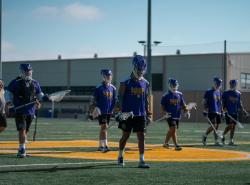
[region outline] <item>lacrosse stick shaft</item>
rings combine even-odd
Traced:
[[[211,126],[218,137],[222,138],[222,135],[218,133],[218,132],[209,118],[207,116],[207,120]]]
[[[36,139],[37,126],[38,118],[38,110],[36,110],[35,117],[36,115],[35,120],[35,126],[33,136],[33,141],[37,140]]]
[[[244,128],[244,126],[238,121],[228,114],[226,115],[233,121],[234,121],[239,128]]]

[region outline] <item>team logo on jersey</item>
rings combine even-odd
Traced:
[[[108,91],[103,91],[103,95],[108,98],[112,98],[113,97],[113,93]]]
[[[136,87],[134,89],[132,86],[131,91],[132,95],[134,95],[138,97],[139,99],[142,94],[143,96],[144,90],[145,89]]]
[[[214,100],[216,101],[220,101],[220,96],[216,95],[214,95]]]
[[[236,97],[230,96],[229,99],[234,105],[238,100],[238,98]]]
[[[170,104],[175,106],[179,103],[179,99],[170,99],[169,102],[170,100]]]

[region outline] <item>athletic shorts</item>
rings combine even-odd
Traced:
[[[169,119],[168,117],[167,122],[169,126],[170,127],[174,127],[178,128],[179,126],[179,120],[170,118]]]
[[[19,131],[24,130],[29,131],[29,129],[31,125],[32,119],[33,121],[34,116],[30,115],[26,115],[16,114],[15,117],[16,127],[18,132]]]
[[[227,114],[226,114],[225,118],[226,120],[226,124],[236,124],[236,122],[229,118]],[[238,118],[237,114],[232,114],[234,115],[229,115],[236,120],[238,120]]]
[[[136,116],[132,118],[128,118],[127,120],[119,122],[119,124],[118,128],[119,128],[125,132],[132,132],[130,131],[137,132],[146,132],[146,117],[144,116]]]
[[[221,122],[221,115],[216,113],[208,113],[208,117],[213,124],[220,124]]]
[[[6,116],[5,114],[0,114],[0,127],[7,127],[7,123]]]
[[[105,124],[109,124],[110,118],[111,115],[109,114],[103,114],[98,117],[99,125]]]

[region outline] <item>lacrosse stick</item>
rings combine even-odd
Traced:
[[[53,93],[48,96],[49,100],[53,101],[52,102],[52,104],[51,111],[52,109],[51,115],[52,113],[51,117],[54,118],[54,104],[55,102],[59,102],[63,99],[65,95],[71,92],[71,90],[65,90],[63,91],[58,91]]]
[[[96,106],[91,114],[93,118],[94,119],[95,119],[101,115],[101,110],[97,107]]]
[[[223,137],[222,133],[221,132],[221,131],[216,130],[216,129],[211,121],[207,116],[206,118],[207,120],[209,124],[210,124],[214,131],[217,136],[222,139]]]
[[[110,124],[109,125],[106,129],[107,130],[111,128],[113,126],[118,122],[124,121],[130,118],[133,118],[134,116],[133,112],[132,111],[130,112],[120,112],[115,115],[115,120],[117,121],[114,121]]]
[[[187,104],[187,108],[189,111],[193,109],[195,109],[196,111],[197,103],[193,102],[191,102]]]
[[[235,122],[239,129],[240,128],[244,128],[245,127],[241,124],[243,123],[241,123],[228,114],[227,115],[231,120]]]
[[[35,101],[30,102],[26,104],[21,105],[16,107],[12,106],[13,107],[9,107],[9,112],[16,112],[16,111],[25,107],[36,103],[36,99]]]
[[[167,113],[166,111],[165,115],[158,119],[153,122],[159,122],[163,120],[167,119],[171,117],[171,113]]]
[[[33,136],[33,141],[35,141],[36,137],[37,128],[38,114],[38,109],[36,109],[35,116],[35,126]]]

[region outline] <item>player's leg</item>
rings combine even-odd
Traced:
[[[4,131],[5,130],[7,126],[7,122],[6,117],[4,114],[0,114],[0,133]]]
[[[149,165],[145,163],[144,155],[145,147],[145,140],[146,126],[147,120],[146,122],[146,117],[141,116],[139,117],[134,118],[133,127],[133,132],[136,132],[137,134],[138,143],[139,153],[139,160],[138,167],[141,168],[149,168]]]
[[[206,144],[207,137],[213,130],[212,126],[209,126],[206,131],[205,134],[202,135],[202,142],[205,147]],[[208,117],[213,125],[215,122],[215,114],[211,113],[210,114],[209,112]]]
[[[234,146],[235,146],[234,140],[233,137],[234,139],[235,127],[235,123],[232,123],[231,126],[230,134],[230,138],[229,145]]]
[[[179,121],[178,120],[174,120],[174,122],[175,126],[173,126],[170,128],[171,130],[172,139],[175,146],[175,150],[180,151],[178,150],[182,150],[183,149],[179,146],[178,141],[177,132]]]
[[[167,121],[169,128],[166,134],[165,140],[163,146],[163,147],[168,148],[170,147],[169,142],[169,141],[172,136],[170,127],[171,127],[173,123],[171,122],[173,122],[171,118],[168,118]]]
[[[219,129],[219,125],[221,124],[221,115],[217,114],[216,113],[214,128],[215,126],[216,131]],[[221,144],[218,136],[216,132],[214,131],[213,134],[214,134],[215,144],[217,146],[222,146],[222,144]]]
[[[119,122],[119,124],[118,129],[119,127],[122,131],[122,136],[119,141],[119,150],[118,161],[118,165],[124,166],[125,164],[123,158],[124,160],[124,156],[126,143],[130,136],[132,129],[130,121],[131,121],[131,118],[130,118],[127,120]]]
[[[108,151],[107,142],[107,133],[108,121],[107,117],[108,119],[107,115],[100,115],[98,118],[100,127],[99,136],[99,144],[98,151],[108,152],[106,151]]]
[[[21,158],[26,157],[26,148],[25,144],[26,134],[26,117],[25,115],[17,114],[16,116],[15,114],[16,129],[17,127],[18,135],[19,147],[17,155],[18,158]]]
[[[225,116],[226,122],[226,126],[223,133],[222,144],[225,144],[225,136],[231,129],[231,121],[227,115]]]

